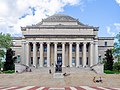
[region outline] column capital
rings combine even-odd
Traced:
[[[96,45],[98,45],[98,42],[96,41],[93,43]]]
[[[22,44],[26,44],[27,43],[22,41]]]
[[[48,44],[50,44],[50,42],[45,42]]]
[[[61,42],[62,44],[66,44],[66,42]]]
[[[23,44],[30,44],[30,42],[23,42]]]
[[[73,44],[73,42],[69,42],[69,44]]]
[[[87,42],[83,42],[83,44],[87,44]]]
[[[39,44],[43,44],[43,42],[39,42]]]
[[[90,42],[90,44],[94,44],[94,42]]]
[[[36,44],[38,42],[33,42],[31,43]]]
[[[80,42],[76,42],[76,44],[80,44]]]
[[[58,42],[54,42],[54,44],[58,44]]]

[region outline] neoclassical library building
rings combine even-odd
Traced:
[[[56,14],[54,15],[47,17],[49,18],[44,19],[40,22],[34,25],[23,27],[21,27],[22,35],[22,37],[14,37],[13,40],[13,45],[12,49],[15,50],[15,54],[17,57],[17,62],[26,65],[30,67],[53,67],[57,64],[63,65],[61,66],[64,67],[90,67],[102,61],[105,56],[104,55],[106,50],[112,48],[113,48],[114,42],[114,38],[112,37],[98,37],[98,35],[99,27],[97,27],[86,25],[80,22],[79,20],[67,15],[60,14]]]

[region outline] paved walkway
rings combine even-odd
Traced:
[[[98,90],[96,89],[94,89],[94,87],[91,88],[93,89],[90,89],[90,87],[87,86],[102,87],[100,88],[105,87],[120,88],[120,74],[97,74],[93,72],[86,68],[87,69],[77,68],[65,68],[63,69],[63,73],[66,73],[71,75],[65,76],[63,77],[65,78],[54,78],[54,69],[52,68],[51,67],[52,73],[53,74],[49,74],[49,69],[51,68],[41,68],[39,69],[32,70],[32,72],[19,73],[9,74],[0,74],[0,86],[4,87],[17,88],[12,86],[27,86],[30,88],[36,86],[52,87],[65,87],[67,88],[62,89],[61,90],[71,90],[70,88],[73,90],[87,90],[89,88],[89,89],[90,90]],[[93,80],[94,77],[96,77],[96,80],[100,78],[98,77],[102,77],[103,83],[94,83]],[[73,88],[71,86],[78,86],[85,89],[78,89],[74,87]],[[97,89],[99,90],[105,90],[104,88],[103,89]],[[14,89],[7,89],[10,90],[16,90]],[[60,89],[55,89],[56,90],[60,90]],[[85,87],[81,87],[83,86],[85,86]],[[41,88],[41,87],[37,87],[39,88]],[[51,90],[55,90],[53,89],[51,89]],[[70,87],[69,88],[68,88],[66,87]],[[26,89],[21,89],[24,90]],[[3,90],[5,90],[4,88]],[[47,88],[46,90],[48,90]]]
[[[120,88],[114,88],[100,87],[95,87],[87,86],[73,87],[63,87],[59,88],[61,87],[57,88],[59,87],[55,88],[51,87],[47,87],[33,86],[14,86],[12,87],[0,87],[0,90],[120,90]]]

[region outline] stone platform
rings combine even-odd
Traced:
[[[63,73],[54,73],[53,76],[53,78],[64,78]]]

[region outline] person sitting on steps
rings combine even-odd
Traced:
[[[102,81],[101,76],[97,81],[95,78],[94,76],[93,81],[94,83],[98,82],[96,83],[101,82],[102,84]]]
[[[99,82],[103,83],[102,80],[101,76],[99,79]]]

